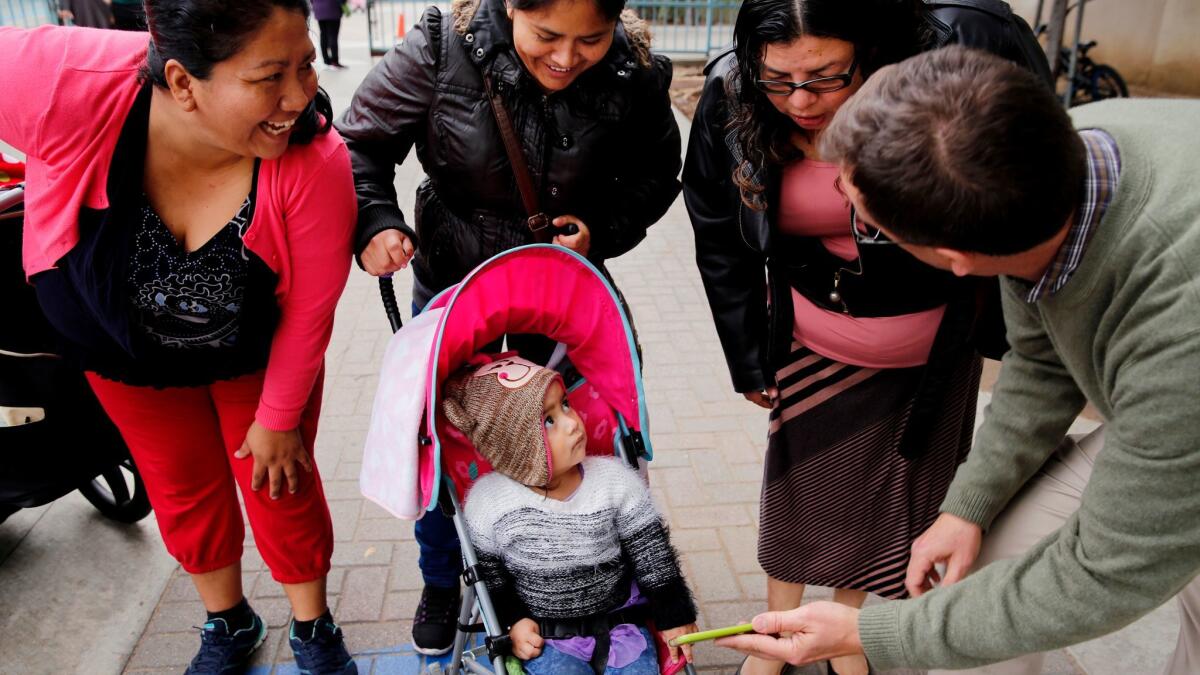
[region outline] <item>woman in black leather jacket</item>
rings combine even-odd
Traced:
[[[563,1],[558,0],[455,0],[447,17],[431,6],[414,30],[369,73],[337,127],[350,149],[359,204],[356,251],[365,270],[376,275],[394,272],[414,257],[414,307],[422,307],[438,292],[454,284],[478,264],[507,249],[534,242],[511,164],[485,91],[484,76],[489,76],[508,112],[530,172],[540,210],[552,218],[556,241],[599,263],[629,251],[645,237],[647,228],[659,219],[679,194],[680,138],[668,96],[672,65],[665,57],[650,55],[648,30],[631,12],[623,12],[624,0]],[[454,636],[461,560],[451,521],[435,511],[418,520],[416,532],[425,587],[412,631],[417,651],[434,654],[447,652]],[[395,169],[414,147],[427,177],[417,189],[413,232],[398,207],[394,185]]]
[[[925,266],[873,231],[852,227],[852,214],[838,187],[838,167],[820,162],[819,135],[837,110],[876,68],[952,42],[983,48],[1013,60],[1051,80],[1045,58],[1027,25],[1000,0],[965,0],[927,3],[911,0],[745,0],[735,25],[735,49],[711,63],[693,124],[684,171],[684,195],[696,235],[697,260],[736,391],[772,411],[761,508],[759,561],[768,575],[768,603],[773,610],[798,607],[806,584],[835,587],[835,601],[858,606],[867,592],[902,598],[905,565],[911,541],[931,523],[956,467],[970,448],[978,387],[980,343],[1002,331],[980,329],[988,287]],[[838,673],[867,672],[862,658],[834,661]],[[783,664],[750,660],[744,673],[778,673]]]

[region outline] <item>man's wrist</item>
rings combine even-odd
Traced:
[[[874,668],[881,670],[887,670],[906,666],[905,654],[899,628],[899,608],[909,601],[894,601],[875,605],[859,611],[857,618],[857,633],[862,652]]]
[[[855,608],[850,612],[849,633],[846,639],[847,654],[859,654],[863,653],[863,647],[859,630],[858,622],[860,613],[859,609]]]
[[[956,489],[953,485],[939,508],[940,513],[953,515],[960,519],[976,525],[985,530],[1002,506],[997,504],[996,500],[988,494],[967,489]]]

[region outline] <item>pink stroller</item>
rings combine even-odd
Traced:
[[[542,334],[559,343],[547,365],[563,372],[571,406],[581,415],[588,432],[588,455],[620,456],[635,467],[653,457],[640,366],[631,327],[615,291],[602,274],[585,259],[559,246],[533,245],[507,251],[482,264],[457,285],[436,296],[422,313],[396,333],[387,349],[364,454],[360,484],[364,495],[401,519],[417,519],[426,510],[440,508],[452,518],[462,546],[466,585],[448,673],[505,673],[506,637],[483,580],[477,574],[477,557],[459,506],[468,488],[491,468],[460,431],[449,424],[438,409],[443,381],[483,347],[509,333]],[[389,280],[381,280],[385,305],[394,329],[400,324]],[[661,673],[694,672],[690,664],[668,665],[660,639]],[[485,633],[484,645],[468,649],[471,633]]]

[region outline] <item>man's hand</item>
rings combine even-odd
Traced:
[[[513,625],[509,632],[509,636],[512,642],[513,655],[522,661],[526,661],[540,656],[545,641],[540,635],[538,625],[533,619],[525,618]]]
[[[395,272],[406,267],[413,256],[415,252],[412,241],[398,229],[387,229],[375,235],[360,256],[364,270],[374,276],[381,276]]]
[[[778,399],[779,393],[778,387],[771,386],[762,391],[745,392],[743,395],[747,400],[761,407],[768,409],[773,408],[776,400]]]
[[[570,215],[566,215],[553,218],[552,225],[556,228],[563,228],[573,224],[577,226],[578,232],[573,235],[556,235],[551,242],[565,247],[583,256],[587,256],[590,249],[590,229],[577,217]]]
[[[939,583],[944,586],[949,586],[959,581],[967,574],[978,555],[981,547],[982,529],[976,524],[949,513],[942,513],[931,527],[914,541],[905,584],[912,597],[919,597]],[[935,566],[940,563],[945,565],[945,576],[941,577]]]
[[[296,493],[300,486],[300,467],[307,473],[312,473],[312,463],[298,430],[274,431],[266,428],[255,421],[251,425],[241,446],[234,456],[240,460],[253,455],[253,469],[251,489],[257,492],[269,478],[269,492],[271,499],[278,499],[282,494],[285,480],[289,493]]]
[[[756,616],[752,622],[756,634],[742,635],[718,639],[715,644],[766,660],[785,661],[793,665],[800,665],[842,656],[863,654],[858,629],[858,609],[831,602],[815,602],[787,612],[769,612]],[[773,637],[784,633],[787,637]]]
[[[679,659],[679,653],[682,649],[683,654],[687,661],[692,662],[692,646],[688,645],[674,646],[669,644],[671,640],[684,635],[692,633],[699,632],[699,627],[694,623],[689,624],[662,631],[661,632],[662,637],[668,643],[672,664],[677,663]]]

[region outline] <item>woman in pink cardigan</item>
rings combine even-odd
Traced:
[[[348,152],[331,125],[330,99],[318,89],[306,0],[146,0],[150,35],[49,27],[29,31],[0,28],[0,50],[15,67],[0,68],[0,138],[28,154],[24,263],[44,310],[84,369],[100,402],[121,431],[142,473],[167,549],[191,575],[209,614],[189,674],[239,671],[265,637],[265,626],[243,597],[240,562],[245,532],[235,484],[241,491],[258,550],[293,605],[290,643],[303,673],[353,673],[357,670],[327,609],[325,585],[333,546],[331,518],[312,456],[321,392],[323,356],[331,334],[334,309],[348,274],[356,209]]]

